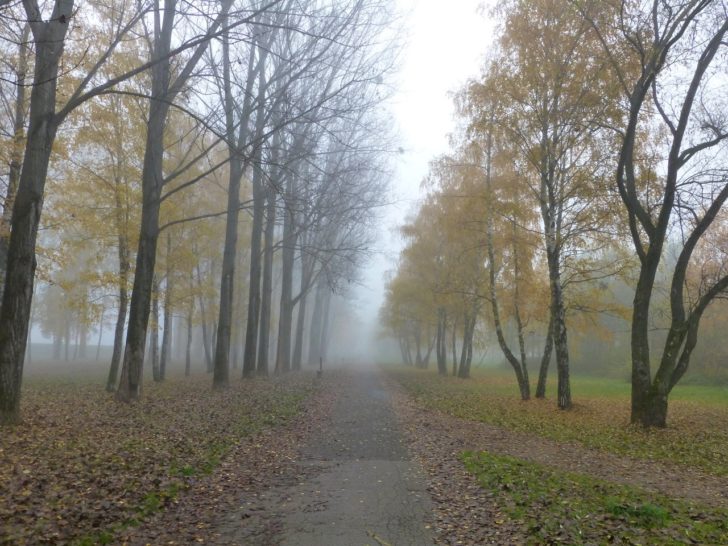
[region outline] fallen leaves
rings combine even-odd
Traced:
[[[580,394],[580,378],[572,379],[572,389],[576,402],[574,408],[566,412],[558,409],[552,400],[532,400],[522,403],[511,378],[495,373],[464,381],[456,378],[442,378],[431,372],[399,368],[388,370],[421,405],[461,418],[481,421],[513,431],[542,436],[561,442],[575,442],[588,447],[628,457],[664,461],[695,468],[703,472],[720,476],[728,476],[728,459],[725,455],[725,448],[728,444],[728,397],[724,404],[677,400],[671,402],[668,429],[647,431],[638,426],[629,426],[629,391],[626,383],[615,390],[615,384],[608,384],[602,397],[586,379],[589,394]]]
[[[170,379],[166,383],[145,385],[144,400],[132,405],[119,404],[100,386],[93,384],[30,383],[23,393],[25,416],[22,426],[3,429],[0,447],[0,544],[109,544],[116,533],[175,503],[180,493],[190,488],[216,468],[227,451],[243,437],[287,421],[299,411],[302,402],[313,390],[310,377],[293,376],[274,381],[259,380],[234,382],[230,389],[220,392],[211,391],[208,377]]]

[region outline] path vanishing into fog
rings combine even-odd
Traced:
[[[276,512],[280,518],[274,535],[266,539],[284,546],[426,546],[434,544],[425,522],[431,511],[431,504],[421,467],[410,457],[392,407],[390,393],[384,388],[380,371],[346,372],[346,380],[336,382],[338,389],[326,423],[300,447],[298,463],[303,471],[297,483],[275,487],[264,494],[264,511]],[[236,533],[228,527],[229,543],[238,543],[233,537]],[[250,536],[245,543],[251,544]]]

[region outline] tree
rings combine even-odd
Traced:
[[[669,394],[686,372],[697,343],[701,319],[711,302],[728,288],[728,278],[717,269],[708,268],[693,298],[686,288],[690,267],[696,265],[697,251],[715,228],[719,230],[722,208],[728,195],[724,157],[728,128],[722,113],[726,107],[723,94],[716,93],[714,75],[719,73],[718,61],[725,50],[728,24],[723,3],[709,0],[692,0],[684,2],[656,2],[649,6],[635,1],[625,0],[609,6],[575,2],[601,44],[623,98],[624,110],[617,131],[619,146],[615,180],[615,186],[628,217],[631,240],[639,261],[639,273],[633,303],[631,337],[632,375],[631,421],[649,427],[666,427]],[[649,329],[657,273],[665,258],[666,244],[674,235],[682,245],[670,276],[669,325],[656,372],[652,374]],[[649,144],[660,151],[658,168],[645,156]]]
[[[151,86],[144,157],[142,169],[142,199],[141,222],[125,349],[117,397],[121,401],[129,402],[140,397],[145,342],[149,316],[159,231],[159,216],[165,182],[164,163],[164,137],[170,109],[178,97],[185,89],[207,47],[209,40],[217,34],[231,7],[231,1],[222,2],[219,12],[210,15],[208,26],[187,43],[194,44],[188,57],[178,66],[173,66],[171,56],[173,49],[172,43],[179,16],[177,0],[165,0],[164,9],[155,11],[153,29],[148,32],[151,58]]]
[[[604,122],[611,95],[604,69],[605,62],[598,52],[598,42],[590,37],[589,26],[567,0],[515,0],[499,7],[505,20],[497,54],[489,65],[483,82],[472,89],[471,100],[484,103],[482,118],[474,125],[487,133],[489,127],[497,123],[517,152],[520,168],[538,205],[542,221],[543,242],[550,282],[551,336],[555,347],[558,376],[558,406],[563,409],[571,407],[564,273],[564,268],[570,245],[574,245],[589,232],[597,234],[599,225],[594,213],[597,193],[591,183],[595,176],[595,168],[601,164],[595,154],[600,150],[592,134]]]
[[[55,0],[49,10],[43,10],[36,0],[23,1],[24,11],[31,31],[34,48],[34,73],[29,105],[27,137],[10,224],[3,298],[0,310],[0,422],[17,422],[19,415],[20,389],[32,299],[36,263],[34,255],[50,158],[58,129],[70,112],[100,92],[131,76],[128,74],[89,89],[100,67],[105,63],[121,40],[140,18],[144,8],[130,14],[125,10],[118,10],[123,18],[116,27],[116,32],[109,38],[104,51],[70,94],[70,98],[59,106],[57,99],[60,66],[71,21],[76,15],[73,0]]]

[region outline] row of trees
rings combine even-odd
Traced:
[[[56,292],[68,308],[73,307],[81,330],[108,313],[116,316],[114,346],[107,385],[122,402],[139,398],[148,336],[155,379],[164,380],[176,316],[185,318],[188,371],[193,331],[199,326],[215,389],[229,383],[230,360],[241,351],[244,376],[301,368],[307,337],[310,360],[318,360],[324,349],[330,301],[354,276],[370,244],[372,220],[388,179],[386,123],[378,106],[388,91],[385,83],[395,58],[390,8],[386,0],[210,0],[202,2],[106,0],[37,2],[1,2],[5,62],[2,83],[7,172],[0,254],[4,281],[0,323],[0,420],[17,422],[36,266],[46,292]]]
[[[635,294],[627,315],[631,331],[632,421],[648,426],[666,426],[668,395],[689,367],[703,313],[727,289],[724,203],[728,194],[726,96],[720,86],[725,76],[727,13],[723,1],[668,2],[557,0],[513,0],[501,4],[495,12],[501,23],[498,40],[480,78],[470,83],[457,97],[463,126],[454,138],[454,153],[434,161],[426,185],[431,191],[417,215],[403,228],[406,244],[382,314],[410,361],[409,345],[435,345],[440,373],[446,373],[446,332],[452,331],[452,347],[459,333],[462,343],[457,374],[468,377],[476,321],[487,317],[495,339],[516,375],[522,399],[531,397],[524,332],[539,328],[544,342],[536,395],[544,396],[547,368],[554,352],[558,378],[558,407],[570,408],[568,326],[583,327],[585,313],[624,313],[610,288],[626,282]],[[415,284],[429,288],[424,293],[411,293]]]

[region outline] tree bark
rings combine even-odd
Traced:
[[[13,126],[13,137],[8,176],[8,184],[4,201],[2,216],[0,220],[0,300],[1,302],[7,264],[7,256],[13,206],[21,173],[25,135],[26,113],[26,78],[28,66],[29,50],[28,45],[30,34],[30,25],[26,23],[23,30],[18,48],[18,61],[16,71],[16,98],[14,107]]]
[[[264,242],[262,284],[257,364],[257,375],[262,376],[267,376],[269,372],[269,346],[272,299],[273,263],[276,209],[277,194],[274,187],[270,185],[267,191],[266,218],[264,233],[265,237]]]
[[[240,204],[240,192],[241,180],[247,163],[243,158],[243,148],[248,135],[248,125],[250,120],[251,96],[254,80],[254,47],[250,48],[246,86],[239,124],[236,132],[234,113],[236,106],[232,93],[229,33],[223,32],[223,81],[226,122],[226,132],[228,140],[229,165],[229,181],[225,240],[221,272],[219,313],[214,363],[213,388],[220,389],[229,387],[230,349],[232,333],[233,302],[235,301],[235,273],[237,257],[238,227]],[[260,78],[260,86],[264,84],[263,68],[265,64],[265,58],[263,53],[259,62]],[[260,108],[258,126],[262,129]],[[262,105],[262,97],[258,98]],[[259,95],[263,94],[260,88]]]
[[[171,235],[168,231],[167,236],[166,261],[166,286],[163,313],[164,326],[162,340],[160,366],[160,381],[164,381],[166,377],[166,371],[171,355],[171,351],[173,327],[172,320],[173,283],[173,272],[171,266]]]
[[[326,296],[327,286],[323,275],[321,275],[318,280],[315,297],[313,313],[312,314],[309,341],[309,352],[308,359],[309,365],[313,366],[318,365],[321,354],[321,336],[323,317],[324,300]]]
[[[539,371],[539,376],[536,393],[536,398],[545,398],[547,378],[549,365],[552,357],[553,347],[553,322],[552,313],[549,311],[549,323],[547,329],[544,350]]]
[[[457,320],[454,318],[453,323],[451,342],[452,353],[453,363],[452,374],[455,378],[458,374],[457,344]]]
[[[295,256],[295,248],[296,242],[294,210],[293,206],[294,178],[293,174],[287,174],[286,187],[284,198],[284,213],[282,260],[282,277],[279,322],[275,369],[276,373],[285,373],[290,371],[291,341],[294,303],[293,298],[293,272]]]
[[[259,332],[259,325],[261,306],[261,273],[263,220],[265,204],[265,194],[262,187],[262,173],[260,163],[260,154],[253,168],[253,216],[251,234],[250,262],[248,307],[243,367],[243,377],[253,377],[256,372],[257,341]]]
[[[301,270],[300,297],[298,305],[298,310],[295,342],[292,361],[292,366],[293,370],[297,371],[301,370],[303,354],[303,350],[304,332],[306,319],[307,309],[308,292],[311,281],[310,263],[311,259],[303,249],[301,252]]]
[[[177,0],[164,0],[164,9],[155,13],[152,60],[155,61],[151,69],[151,92],[144,157],[142,171],[142,201],[141,223],[134,282],[130,304],[129,321],[120,382],[117,392],[117,399],[126,402],[137,399],[141,394],[144,348],[149,316],[151,291],[155,267],[162,188],[164,184],[164,134],[170,105],[182,90],[208,45],[206,40],[197,45],[183,66],[176,66],[174,81],[170,56],[172,38],[176,24]],[[230,2],[223,2],[221,15],[213,21],[208,30],[208,35],[217,29],[230,6]]]
[[[472,359],[472,344],[475,322],[475,317],[471,317],[466,313],[464,317],[463,338],[463,342],[458,373],[458,377],[461,378],[466,379],[470,377],[470,366]]]
[[[3,296],[0,311],[0,423],[16,423],[19,419],[20,394],[36,265],[35,249],[42,208],[44,190],[50,157],[58,126],[55,109],[59,66],[74,5],[73,0],[56,0],[50,21],[42,22],[33,14],[29,14],[36,49],[33,87],[31,92],[28,136],[11,221],[11,230],[8,246]]]
[[[442,307],[438,309],[438,322],[436,346],[436,352],[438,371],[440,375],[445,376],[447,375],[447,342],[446,338],[447,328],[447,317],[446,310]]]
[[[187,333],[185,357],[185,376],[189,377],[191,373],[191,350],[193,334],[193,326],[194,304],[194,298],[190,298],[190,302],[187,315]]]
[[[159,283],[155,275],[152,286],[152,319],[150,341],[151,346],[150,349],[154,382],[159,382],[162,380],[161,376],[159,358],[159,346],[158,342],[159,326]]]

